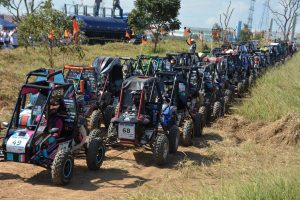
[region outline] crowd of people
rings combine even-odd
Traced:
[[[0,29],[0,48],[17,48],[18,46],[18,37],[17,28],[14,29],[9,31],[5,28],[4,27],[1,31]]]

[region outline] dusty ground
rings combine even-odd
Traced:
[[[160,169],[152,163],[152,155],[150,151],[138,149],[116,149],[107,151],[107,157],[100,171],[89,171],[86,166],[84,157],[79,155],[75,162],[76,166],[71,183],[64,187],[55,187],[51,182],[49,171],[42,168],[26,164],[0,162],[0,199],[113,199],[126,198],[129,193],[135,193],[139,191],[148,191],[154,189],[162,189],[167,192],[177,191],[189,186],[188,192],[192,192],[202,185],[215,189],[221,188],[226,181],[238,178],[242,180],[249,178],[260,171],[277,170],[288,166],[300,164],[299,150],[297,150],[299,122],[299,116],[291,115],[283,119],[270,124],[263,124],[251,123],[238,117],[230,116],[220,120],[211,127],[206,129],[203,138],[196,140],[194,146],[186,148],[181,147],[178,153],[170,156],[169,163]]]

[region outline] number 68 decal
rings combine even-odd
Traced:
[[[130,129],[128,128],[123,128],[123,133],[130,133]]]

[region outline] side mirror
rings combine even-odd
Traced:
[[[85,81],[84,80],[80,80],[80,92],[83,93],[84,93],[85,89]]]
[[[8,128],[9,123],[7,122],[2,122],[3,128]]]
[[[53,134],[58,132],[59,130],[59,128],[53,128],[49,130],[49,134]]]

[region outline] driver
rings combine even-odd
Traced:
[[[48,130],[51,130],[53,128],[59,128],[59,131],[55,133],[53,133],[53,136],[59,138],[61,135],[62,130],[63,126],[63,122],[62,118],[57,115],[60,109],[61,105],[61,103],[59,99],[54,99],[53,97],[50,101],[49,115],[48,120]]]

